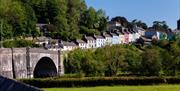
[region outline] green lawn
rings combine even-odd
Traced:
[[[84,88],[86,87],[80,88],[48,88],[43,90],[48,91],[180,91],[180,85],[160,85],[156,86],[110,86],[94,87],[90,87]]]

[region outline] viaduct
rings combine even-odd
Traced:
[[[51,51],[43,49],[35,48],[4,48],[0,49],[0,75],[10,78],[20,79],[21,78],[35,78],[46,77],[50,77],[62,75],[64,74],[63,56],[61,52],[60,54],[60,51]]]

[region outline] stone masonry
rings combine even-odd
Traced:
[[[64,73],[63,59],[63,55],[61,55],[60,51],[51,51],[38,48],[2,48],[4,49],[0,49],[0,75],[10,78],[14,78],[18,79],[23,78],[32,78],[34,77],[33,73],[36,66],[40,59],[45,58],[43,57],[50,58],[55,65],[56,71],[58,74],[56,75],[63,75]]]

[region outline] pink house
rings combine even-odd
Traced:
[[[123,30],[124,36],[125,40],[124,38],[124,43],[127,44],[129,43],[129,31],[128,33],[127,29],[125,29]]]

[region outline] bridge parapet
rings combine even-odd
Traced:
[[[53,54],[57,54],[58,52],[59,51],[54,51],[46,50],[42,48],[29,48],[29,52],[32,53],[44,53]]]

